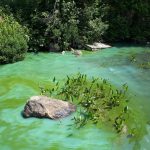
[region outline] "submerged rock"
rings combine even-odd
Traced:
[[[31,117],[44,118],[57,119],[65,117],[71,114],[71,113],[76,111],[76,106],[68,102],[56,99],[54,99],[44,96],[32,96],[27,102],[24,108],[23,112],[23,116],[26,117]]]
[[[72,54],[73,54],[77,56],[81,56],[82,55],[82,51],[80,50],[74,50],[72,47],[71,50]]]

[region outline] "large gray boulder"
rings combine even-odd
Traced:
[[[45,96],[32,96],[27,102],[24,108],[23,112],[23,116],[26,117],[33,117],[44,118],[57,119],[65,117],[71,114],[71,113],[76,111],[76,106],[68,102],[56,99],[49,98]]]

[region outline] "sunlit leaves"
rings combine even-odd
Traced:
[[[1,14],[3,19],[0,23],[0,64],[10,63],[15,62],[19,60],[22,60],[25,56],[25,52],[26,54],[27,48],[28,48],[27,43],[29,39],[27,30],[16,21],[15,20],[12,16],[9,16],[4,13],[3,12],[3,8],[2,10],[0,6],[0,14]]]

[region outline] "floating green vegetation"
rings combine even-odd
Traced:
[[[150,69],[150,52],[146,51],[143,52],[138,54],[134,54],[129,57],[130,62],[131,62],[135,65],[141,68],[146,69]]]
[[[77,105],[78,107],[78,111],[76,115],[73,119],[77,128],[83,127],[84,126],[88,123],[90,123],[98,125],[105,124],[109,126],[113,126],[113,127],[117,132],[118,133],[122,133],[128,136],[129,137],[136,137],[136,139],[141,137],[141,136],[145,134],[145,127],[144,120],[142,124],[141,125],[141,120],[140,116],[138,112],[132,110],[129,106],[129,95],[127,91],[128,90],[128,86],[126,84],[122,85],[121,89],[117,89],[115,88],[105,79],[96,78],[88,79],[86,75],[80,73],[75,76],[69,77],[68,75],[67,78],[64,82],[64,84],[58,82],[54,76],[53,81],[53,86],[51,82],[50,88],[49,86],[44,88],[40,87],[42,95],[46,95],[51,97],[69,101]]]

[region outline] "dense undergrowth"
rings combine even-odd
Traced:
[[[53,82],[49,85],[44,87],[40,87],[42,95],[46,95],[55,98],[61,99],[66,101],[70,101],[78,106],[78,111],[73,119],[74,123],[77,128],[80,128],[84,126],[89,123],[100,125],[98,124],[104,124],[108,126],[112,126],[116,131],[117,133],[126,135],[129,137],[133,137],[136,139],[140,139],[145,133],[145,122],[141,123],[140,121],[142,114],[143,113],[140,114],[135,110],[131,107],[129,99],[130,99],[129,94],[127,91],[128,90],[128,86],[126,84],[122,85],[121,89],[118,89],[114,87],[105,79],[93,78],[91,79],[87,78],[87,76],[83,74],[79,74],[71,77],[67,76],[67,78],[63,84],[59,83],[54,76]]]

